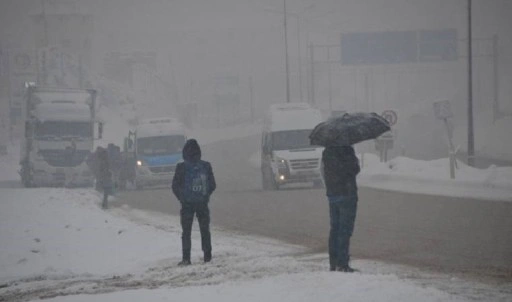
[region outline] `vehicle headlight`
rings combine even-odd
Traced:
[[[275,158],[277,165],[277,167],[280,169],[286,169],[287,165],[286,164],[286,160],[282,158],[278,157]]]
[[[144,163],[140,160],[137,160],[136,164],[137,162],[137,166],[142,166],[143,164]]]

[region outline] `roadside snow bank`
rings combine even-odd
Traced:
[[[512,167],[500,167],[492,166],[486,169],[478,169],[468,166],[462,162],[457,162],[458,167],[455,171],[455,179],[450,179],[449,159],[445,158],[431,161],[416,160],[404,157],[397,157],[382,164],[376,155],[365,153],[362,162],[363,167],[358,179],[360,185],[370,187],[414,193],[433,194],[489,200],[495,200],[512,201]]]
[[[315,272],[271,277],[247,282],[230,282],[214,286],[169,288],[163,288],[151,290],[125,291],[102,295],[100,300],[115,302],[120,301],[124,302],[155,301],[184,301],[237,302],[241,301],[248,302],[273,301],[286,302],[313,301],[317,302],[346,301],[373,301],[390,302],[409,301],[413,300],[418,302],[435,301],[465,301],[467,300],[447,294],[435,289],[417,287],[410,283],[404,282],[393,276],[371,276],[359,274],[335,274],[327,272]],[[49,301],[58,302],[86,302],[91,301],[91,296],[85,295],[54,298]]]
[[[346,274],[326,272],[328,265],[327,254],[309,254],[304,248],[260,237],[239,235],[213,228],[214,258],[212,263],[202,264],[199,236],[196,224],[192,236],[192,266],[176,267],[181,257],[181,230],[178,217],[140,211],[124,206],[103,211],[99,205],[101,197],[92,189],[0,189],[0,296],[7,301],[14,300],[25,301],[43,299],[50,301],[180,301],[203,301],[207,296],[209,301],[333,301],[341,298],[352,301],[410,301],[411,297],[416,301],[462,301],[468,293],[458,291],[473,287],[459,280],[452,294],[441,291],[447,280],[454,281],[448,276],[425,276],[411,270],[362,260],[353,261],[354,266],[362,269],[363,273]],[[403,279],[412,274],[421,283]],[[486,288],[482,295],[494,294],[493,288]]]
[[[99,206],[100,196],[95,191],[86,189],[69,190],[65,189],[2,189],[0,200],[0,253],[0,281],[31,277],[42,275],[49,276],[71,276],[76,275],[122,273],[132,272],[145,261],[175,252],[168,240],[162,240],[166,233],[147,226],[136,225],[100,210]]]
[[[362,187],[369,187],[387,190],[423,194],[462,197],[485,200],[512,201],[512,167],[500,167],[492,166],[486,169],[479,169],[468,166],[464,162],[457,161],[458,167],[455,171],[455,179],[450,179],[449,158],[428,161],[411,159],[406,157],[397,157],[386,162],[381,162],[378,156],[371,153],[358,153],[362,170],[358,177],[358,185]],[[260,152],[255,152],[248,157],[249,164],[256,169],[260,168],[261,157]]]
[[[19,180],[20,178],[18,173],[19,165],[19,160],[20,150],[19,143],[13,144],[7,144],[7,149],[8,153],[5,155],[0,155],[0,181],[6,181]]]

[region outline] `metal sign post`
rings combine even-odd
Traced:
[[[448,119],[453,117],[453,114],[451,110],[451,106],[449,101],[445,100],[446,101],[442,101],[434,102],[433,107],[434,105],[434,112],[437,119],[443,120],[447,133],[449,145],[450,176],[452,180],[455,178],[455,169],[458,168],[456,160],[456,154],[459,148],[455,149],[453,142],[453,128],[448,121]]]
[[[375,150],[379,151],[380,157],[380,162],[386,162],[388,157],[388,150],[394,148],[394,136],[392,132],[388,132],[378,137],[375,141]],[[397,113],[392,110],[386,110],[380,115],[389,122],[390,126],[396,125],[397,119]]]
[[[378,152],[379,150],[380,157],[380,161],[382,162],[386,162],[387,160],[388,154],[388,150],[393,148],[394,146],[394,138],[392,133],[391,132],[387,132],[375,140],[375,147]]]

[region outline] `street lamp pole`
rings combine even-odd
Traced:
[[[468,46],[467,44],[468,52],[468,102],[467,107],[468,129],[468,137],[467,158],[469,166],[474,166],[474,156],[475,158],[474,149],[474,136],[473,113],[473,102],[472,97],[473,93],[472,84],[472,0],[467,0],[467,13],[468,21],[467,19],[468,33]]]
[[[303,102],[303,97],[302,78],[302,66],[301,51],[300,28],[300,19],[298,15],[296,16],[297,20],[297,40],[298,46],[297,50],[298,54],[298,63],[299,83],[299,92],[300,102]]]
[[[287,32],[287,19],[286,4],[286,0],[283,0],[284,8],[284,31],[285,47],[285,51],[286,79],[286,98],[288,104],[290,101],[290,90],[289,69],[288,49]]]

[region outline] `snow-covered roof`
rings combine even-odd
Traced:
[[[311,109],[312,107],[310,104],[301,102],[297,102],[295,103],[282,103],[272,104],[270,107],[270,111],[273,112],[285,110],[296,110],[307,109]]]
[[[145,137],[159,136],[172,135],[185,135],[185,128],[183,124],[179,122],[176,118],[154,118],[150,119],[145,119],[140,121],[136,129],[137,135],[138,138]]]
[[[32,98],[42,103],[53,102],[57,101],[58,102],[70,102],[87,104],[91,104],[92,101],[91,94],[86,91],[80,91],[76,90],[70,91],[62,90],[60,91],[39,91],[35,92]]]
[[[59,102],[55,103],[42,103],[37,106],[33,112],[33,115],[40,121],[82,121],[87,122],[91,121],[91,112],[89,106],[85,104],[67,103],[62,103]]]
[[[148,124],[171,124],[169,123],[177,124],[181,124],[177,118],[171,117],[163,117],[159,118],[151,118],[141,119],[138,123],[139,125]]]
[[[322,115],[320,110],[312,107],[306,103],[283,103],[281,104],[274,104],[270,106],[269,120],[266,126],[272,131],[298,130],[303,129],[312,129],[319,123],[323,121]]]

